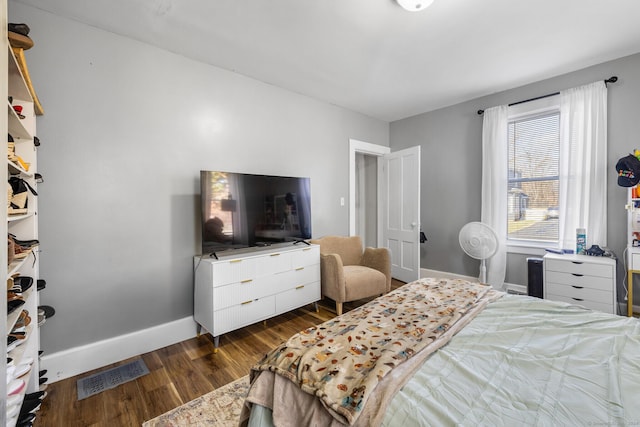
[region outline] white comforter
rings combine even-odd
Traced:
[[[599,426],[617,426],[640,425],[640,322],[636,319],[616,316],[584,309],[580,307],[533,298],[508,295],[491,304],[444,347],[432,355],[390,403],[383,422],[383,426]]]

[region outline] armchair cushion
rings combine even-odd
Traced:
[[[350,265],[352,266],[344,266],[345,290],[345,297],[343,301],[353,301],[369,297],[383,294],[387,292],[386,281],[386,277],[382,272],[366,266]]]

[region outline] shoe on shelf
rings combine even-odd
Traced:
[[[42,402],[38,399],[34,400],[27,400],[23,401],[22,408],[21,406],[19,418],[25,416],[30,413],[34,413],[39,409]]]
[[[9,233],[9,235],[13,240],[15,243],[25,249],[29,249],[35,247],[39,245],[39,240],[37,239],[22,240],[18,239],[14,234]]]
[[[23,292],[27,291],[32,285],[33,283],[33,278],[28,276],[19,276],[14,278],[13,277],[14,284],[16,284],[20,286]]]
[[[16,379],[11,381],[10,381],[8,385],[7,386],[7,395],[10,396],[17,395],[21,393],[24,389],[26,387],[26,383],[22,380],[20,379]]]
[[[22,376],[27,374],[31,369],[31,365],[29,364],[22,364],[15,367],[14,377],[17,378],[22,377]]]
[[[25,304],[25,301],[21,299],[15,299],[17,300],[9,301],[7,303],[7,314],[10,314],[20,307]]]
[[[25,300],[24,299],[21,292],[10,291],[8,292],[7,293],[7,301],[21,300]]]
[[[38,279],[37,282],[37,291],[39,291],[43,290],[46,286],[46,281],[43,279]]]
[[[23,416],[19,416],[18,421],[17,419],[16,427],[32,427],[33,424],[32,424],[36,417],[35,413],[29,413]]]
[[[29,315],[28,311],[23,309],[18,318],[14,326],[14,330],[21,328],[24,328],[30,324],[32,319]]]
[[[33,400],[37,399],[41,401],[47,396],[47,392],[45,391],[35,391],[37,392],[28,393],[25,395],[24,400]]]
[[[55,310],[52,306],[44,305],[40,305],[42,306],[38,306],[38,315],[42,314],[46,319],[53,317],[55,314]]]

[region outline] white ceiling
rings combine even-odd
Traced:
[[[391,0],[15,0],[22,3],[150,44],[302,94],[388,121],[392,121],[540,80],[634,53],[640,52],[640,0],[436,0],[431,7],[419,12],[407,12]]]

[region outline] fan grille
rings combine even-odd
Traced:
[[[459,234],[459,240],[461,247],[467,255],[478,260],[487,259],[494,255],[498,248],[498,242],[497,235],[490,226],[480,222],[472,222],[464,225]]]

